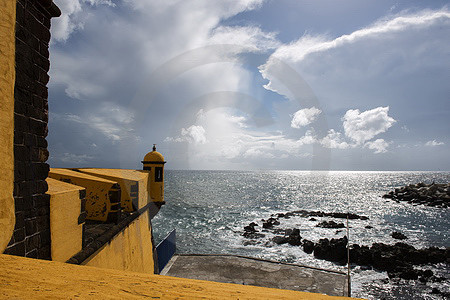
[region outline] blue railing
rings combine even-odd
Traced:
[[[156,248],[157,252],[158,262],[159,272],[161,272],[170,260],[175,253],[176,251],[176,230],[174,229],[158,244]]]

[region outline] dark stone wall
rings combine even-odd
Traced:
[[[16,17],[16,48],[15,52],[16,74],[14,96],[15,100],[14,109],[14,194],[16,223],[12,239],[3,253],[21,256],[44,259],[51,259],[50,238],[50,197],[46,194],[48,187],[45,180],[49,172],[47,143],[46,138],[48,131],[48,93],[47,84],[49,80],[48,72],[50,65],[49,58],[50,22],[51,16],[58,16],[58,10],[51,1],[43,0],[17,0]]]

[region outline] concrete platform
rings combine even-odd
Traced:
[[[348,296],[348,286],[347,275],[341,272],[326,270],[304,266],[270,261],[241,256],[229,255],[210,255],[180,254],[173,257],[162,271],[161,275],[226,283],[231,283],[281,289],[324,294],[332,296]]]

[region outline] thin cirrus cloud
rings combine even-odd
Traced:
[[[94,157],[89,155],[83,154],[79,155],[65,152],[60,158],[60,160],[66,163],[73,164],[84,164],[90,162]]]
[[[220,26],[212,31],[209,43],[213,45],[229,44],[234,45],[242,45],[244,50],[251,52],[264,52],[269,50],[273,50],[281,46],[281,44],[277,39],[275,33],[262,31],[259,27],[253,26]]]
[[[450,18],[450,13],[444,9],[439,11],[423,11],[417,14],[398,16],[390,20],[381,20],[369,27],[354,31],[350,34],[341,36],[330,41],[325,37],[320,35],[318,36],[305,35],[297,41],[281,47],[277,49],[273,56],[282,59],[287,59],[296,62],[303,60],[308,55],[312,53],[325,51],[357,42],[359,40],[394,32],[400,32],[411,28],[429,26],[446,19]]]
[[[51,119],[56,122],[61,121],[70,122],[74,125],[79,124],[86,126],[91,130],[99,134],[104,136],[111,141],[116,142],[126,139],[131,139],[138,142],[141,138],[135,134],[133,127],[134,117],[133,113],[129,112],[125,108],[105,102],[100,104],[100,107],[95,112],[82,115],[78,115],[70,113],[62,115],[55,113],[51,113]]]
[[[431,69],[439,65],[440,58],[445,54],[448,47],[443,37],[450,22],[450,14],[445,6],[443,9],[435,11],[429,10],[423,10],[414,14],[402,13],[387,18],[383,18],[371,25],[348,34],[333,38],[320,34],[315,35],[306,34],[297,40],[280,46],[260,68],[261,75],[269,81],[264,88],[288,97],[292,96],[281,81],[274,77],[272,73],[276,72],[277,64],[282,61],[292,67],[305,77],[316,91],[328,96],[325,92],[319,90],[329,86],[331,93],[344,88],[343,81],[353,83],[347,88],[354,94],[357,82],[370,82],[372,86],[376,86],[378,82],[386,84],[383,80],[387,75],[394,74],[398,76],[406,76],[418,68],[420,72],[427,64]]]

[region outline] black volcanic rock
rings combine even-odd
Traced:
[[[257,223],[252,222],[250,224],[244,227],[244,232],[248,233],[252,233],[259,232],[254,228],[259,225],[255,224]]]
[[[437,184],[433,182],[432,184],[426,184],[422,182],[422,183],[408,185],[400,188],[396,188],[394,191],[390,191],[389,193],[382,196],[382,198],[389,199],[393,200],[397,202],[404,201],[413,204],[417,204],[431,206],[435,207],[446,208],[450,207],[450,183],[444,184]]]
[[[402,234],[404,233],[398,232],[392,232],[391,234],[392,238],[402,240],[407,239],[406,235]]]
[[[314,250],[315,244],[313,242],[306,239],[303,239],[302,243],[303,245],[303,251],[308,254],[311,254]]]
[[[245,238],[252,239],[257,239],[265,237],[265,234],[260,233],[256,232],[244,232],[243,235]]]
[[[284,217],[288,216],[292,216],[309,217],[324,217],[341,218],[346,219],[348,215],[349,220],[350,219],[357,219],[366,220],[370,219],[366,216],[361,216],[356,214],[350,213],[332,212],[330,213],[319,211],[298,210],[296,211],[289,212],[284,214]]]
[[[347,259],[347,243],[348,241],[346,235],[342,238],[338,239],[333,239],[329,240],[325,238],[326,239],[320,239],[318,243],[314,246],[314,256],[319,259],[322,259],[343,264]]]
[[[279,245],[283,244],[288,243],[288,238],[283,236],[276,236],[271,240],[275,243]]]
[[[281,223],[276,219],[271,217],[267,220],[263,220],[263,228],[268,229],[269,229],[276,225],[278,225]]]
[[[328,228],[345,228],[345,225],[342,223],[337,223],[333,221],[324,221],[315,226],[317,227]]]
[[[299,246],[301,245],[301,241],[300,230],[298,229],[293,229],[291,233],[289,234],[288,239],[288,243],[293,246]]]

